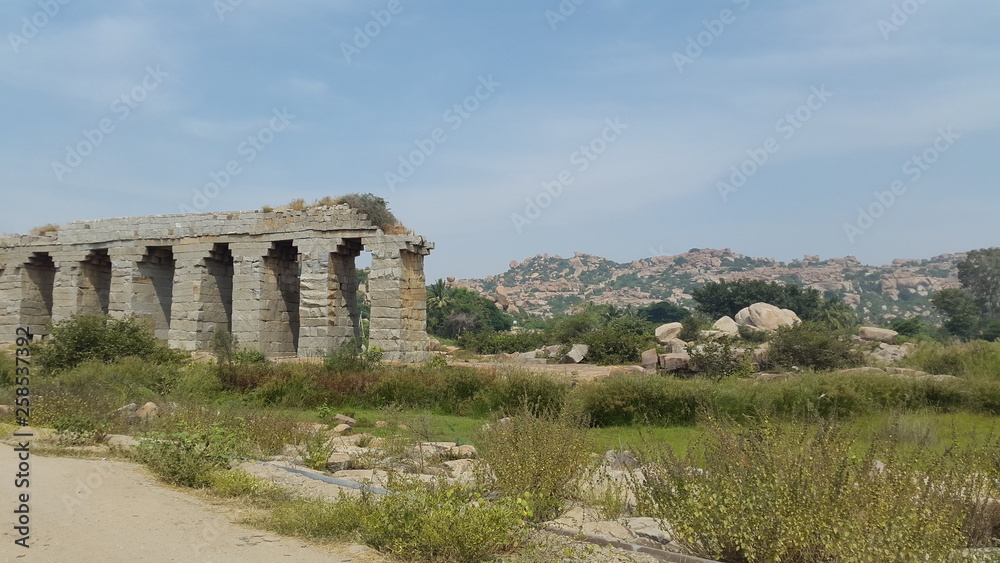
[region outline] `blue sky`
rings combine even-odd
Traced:
[[[0,232],[22,232],[42,224],[117,216],[246,209],[351,192],[371,192],[388,199],[397,217],[438,244],[427,263],[428,277],[488,275],[536,253],[571,255],[576,250],[621,261],[709,246],[788,261],[806,254],[854,255],[871,264],[996,245],[1000,212],[1000,34],[1000,3],[968,0],[709,1],[569,0],[482,2],[395,0],[216,0],[146,1],[18,0],[0,4],[0,93],[0,179],[4,192]]]

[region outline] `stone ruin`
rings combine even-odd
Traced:
[[[174,348],[191,351],[210,350],[214,331],[224,329],[235,335],[240,344],[260,349],[271,357],[317,357],[361,334],[358,301],[359,285],[355,260],[364,250],[372,253],[367,293],[371,303],[370,345],[382,348],[388,361],[417,362],[428,357],[424,260],[434,245],[416,234],[386,234],[359,211],[340,205],[299,210],[255,211],[161,215],[72,222],[44,235],[14,235],[0,240],[0,341],[14,341],[16,327],[30,327],[35,334],[46,335],[50,323],[75,315],[102,314],[148,318],[158,337]]]

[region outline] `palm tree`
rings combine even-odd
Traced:
[[[859,322],[858,317],[849,306],[837,297],[832,297],[822,302],[817,315],[818,320],[834,330],[842,330],[853,326]]]
[[[449,289],[445,281],[439,278],[436,282],[428,287],[427,307],[431,309],[442,309],[447,307],[450,303],[448,297]]]

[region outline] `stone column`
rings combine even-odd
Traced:
[[[245,243],[234,243],[230,245],[234,260],[232,326],[231,331],[241,345],[265,351],[266,347],[262,340],[262,332],[264,325],[265,285],[265,274],[264,259],[270,247],[270,243],[265,240]]]
[[[428,339],[426,333],[426,303],[423,268],[423,255],[429,252],[428,248],[408,244],[405,235],[393,236],[382,236],[366,246],[372,250],[372,265],[369,282],[372,305],[369,346],[377,346],[385,350],[385,359],[390,361],[413,362],[424,361],[428,356]]]
[[[16,340],[15,330],[21,325],[21,304],[22,300],[21,285],[21,275],[22,269],[19,265],[24,262],[23,258],[11,255],[1,257],[4,262],[0,262],[0,332],[0,342],[10,342]]]
[[[331,303],[332,299],[331,282],[331,248],[325,243],[329,241],[296,240],[294,244],[298,247],[301,257],[300,292],[300,303],[299,310],[300,322],[298,346],[298,355],[302,357],[312,357],[323,356],[333,345]]]
[[[172,248],[175,261],[173,288],[174,297],[171,308],[171,316],[169,336],[169,345],[174,348],[191,351],[211,349],[211,340],[214,332],[218,327],[217,323],[206,322],[206,309],[211,310],[214,304],[206,302],[206,293],[202,288],[209,283],[206,261],[209,257],[214,245],[204,243],[179,245]],[[228,322],[222,328],[229,331]]]
[[[52,253],[56,269],[53,292],[53,306],[52,317],[54,322],[64,320],[80,312],[80,298],[83,274],[81,264],[87,254],[87,250],[61,250]]]
[[[111,284],[108,311],[109,315],[119,318],[130,316],[139,316],[147,310],[142,305],[137,303],[136,290],[136,284],[143,284],[138,268],[138,264],[143,255],[144,247],[128,246],[120,246],[109,249],[109,254],[111,261]]]
[[[294,241],[301,255],[300,294],[300,326],[298,355],[304,357],[325,355],[331,348],[337,348],[359,335],[360,322],[357,304],[357,281],[355,259],[360,252],[361,244],[359,239],[307,239]]]

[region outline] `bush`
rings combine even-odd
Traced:
[[[75,316],[59,322],[52,327],[51,337],[48,341],[35,345],[33,352],[36,363],[49,373],[70,369],[87,360],[95,359],[108,363],[120,358],[135,356],[156,364],[179,363],[185,355],[156,342],[154,334],[150,328],[135,318],[117,319],[105,316]]]
[[[651,337],[622,331],[612,327],[608,327],[587,333],[582,341],[590,347],[587,356],[587,361],[600,365],[610,365],[633,364],[640,362],[642,352],[655,346]]]
[[[484,416],[493,413],[511,414],[527,407],[534,412],[559,411],[565,405],[571,386],[569,382],[552,376],[528,371],[510,370],[502,373],[494,372],[487,381],[487,385],[475,396],[471,403],[470,409],[473,414]]]
[[[857,438],[828,423],[816,428],[783,429],[764,420],[749,427],[732,428],[716,423],[709,424],[703,438],[690,448],[686,457],[681,459],[668,449],[648,448],[639,454],[646,481],[635,484],[639,513],[652,515],[671,526],[675,540],[696,556],[727,562],[901,561],[944,560],[950,551],[965,545],[960,529],[966,512],[955,499],[960,498],[963,480],[947,470],[938,454],[925,451],[905,453],[890,440],[878,440],[860,457],[850,451]]]
[[[701,376],[717,380],[729,377],[750,377],[754,371],[752,352],[748,350],[739,351],[733,348],[735,339],[724,337],[697,346],[689,345],[687,349],[693,366]]]
[[[478,452],[489,468],[489,473],[480,473],[479,478],[485,487],[496,490],[509,499],[521,497],[529,503],[534,521],[546,521],[559,515],[565,502],[577,491],[580,479],[588,471],[591,459],[588,435],[583,420],[551,411],[535,411],[525,408],[515,416],[502,420],[494,420],[489,427],[480,431],[477,441]]]
[[[364,495],[361,502],[365,509],[360,514],[362,540],[369,546],[408,560],[471,562],[493,560],[496,554],[512,550],[524,540],[526,530],[521,523],[523,513],[516,499],[487,500],[476,490],[443,483],[424,484],[414,480],[391,484],[398,492],[377,499],[371,494]]]
[[[933,342],[922,342],[902,363],[907,366],[934,374],[947,374],[959,377],[983,379],[994,381],[1000,380],[1000,343],[980,341],[974,341],[966,343],[941,344]]]
[[[712,324],[708,317],[701,313],[696,313],[683,319],[681,322],[683,328],[677,338],[687,342],[693,342],[699,340],[699,331],[711,328]]]
[[[190,487],[203,487],[210,484],[212,471],[227,468],[231,457],[237,446],[236,436],[230,431],[218,425],[214,425],[207,430],[190,432],[183,428],[179,432],[169,433],[158,432],[148,434],[135,450],[134,455],[135,459],[145,464],[156,474],[170,483]]]
[[[427,484],[411,480],[396,479],[390,485],[394,492],[383,497],[366,491],[359,497],[342,496],[334,502],[314,499],[295,499],[280,503],[260,524],[279,533],[311,538],[360,541],[371,547],[405,560],[456,562],[473,562],[493,560],[496,555],[512,551],[525,540],[526,529],[522,522],[523,508],[515,499],[486,500],[477,490],[439,482]]]
[[[325,358],[323,363],[325,370],[331,373],[360,372],[374,371],[381,366],[384,352],[380,347],[370,347],[365,350],[360,339],[353,339],[330,351]]]
[[[4,387],[13,386],[16,378],[16,362],[13,356],[0,350],[0,387]]]
[[[865,355],[861,346],[851,341],[845,334],[832,331],[820,323],[803,322],[790,326],[780,327],[773,336],[768,350],[766,363],[771,366],[782,368],[798,367],[802,369],[810,368],[814,370],[830,370],[860,366],[865,364]]]
[[[332,203],[336,205],[342,204],[346,204],[353,209],[359,210],[366,215],[371,223],[386,232],[390,232],[395,227],[400,224],[398,220],[390,210],[386,200],[371,193],[364,194],[354,193],[350,193],[333,199]]]

